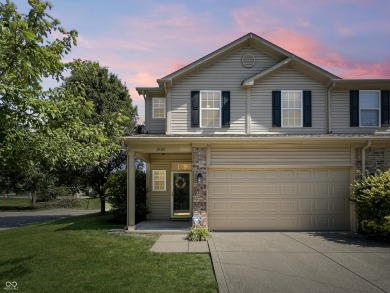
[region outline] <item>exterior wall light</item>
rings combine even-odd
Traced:
[[[198,173],[197,178],[198,183],[201,183],[203,179],[203,177],[201,173]]]

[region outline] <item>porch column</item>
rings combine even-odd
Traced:
[[[193,183],[193,215],[200,217],[202,224],[207,227],[208,226],[207,221],[207,147],[193,147],[192,156]],[[198,176],[201,177],[198,181]]]
[[[128,150],[127,155],[127,222],[128,230],[134,230],[135,228],[135,156],[134,151],[130,150]]]

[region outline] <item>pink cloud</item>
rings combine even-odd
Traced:
[[[156,84],[156,76],[154,76],[151,74],[147,72],[139,72],[134,76],[133,76],[129,79],[130,81],[135,83],[138,86],[155,86]]]
[[[390,66],[389,62],[379,63],[372,63],[360,60],[355,60],[349,57],[344,56],[341,48],[334,49],[317,38],[312,32],[308,33],[300,32],[286,27],[284,23],[266,13],[264,9],[258,7],[249,9],[239,9],[232,12],[233,18],[239,31],[252,31],[260,36],[302,58],[335,74],[344,78],[390,78]],[[346,27],[340,27],[338,31],[340,35],[349,36],[353,35],[353,30]],[[367,4],[367,0],[361,0],[359,4]],[[351,0],[344,0],[345,3],[352,3]],[[304,22],[300,26],[307,26]]]
[[[352,64],[347,68],[346,68],[344,73],[343,71],[343,77],[352,79],[369,78],[389,78],[390,76],[390,61],[387,61],[387,62],[379,64],[380,63],[370,64]]]

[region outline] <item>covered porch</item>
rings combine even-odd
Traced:
[[[207,146],[194,143],[190,141],[180,142],[162,137],[150,136],[145,136],[126,137],[128,167],[127,194],[127,226],[129,231],[143,231],[166,230],[186,232],[190,229],[192,217],[197,215],[203,224],[207,225],[206,209],[207,191],[206,185],[207,153]],[[146,166],[146,188],[148,192],[148,202],[151,213],[146,221],[135,224],[135,157],[144,161]]]

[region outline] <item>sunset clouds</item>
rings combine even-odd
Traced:
[[[79,30],[78,45],[65,60],[71,60],[77,58],[97,61],[121,78],[129,88],[132,99],[139,109],[140,121],[144,119],[143,98],[138,96],[135,86],[157,86],[156,79],[163,77],[248,33],[252,32],[297,55],[343,78],[390,78],[390,0],[330,0],[324,1],[302,0],[248,0],[236,1],[232,0],[162,1],[153,0],[131,1],[126,0],[104,1],[74,0],[50,0],[54,6],[51,14],[59,19],[65,28]],[[26,9],[28,0],[13,0],[21,8]]]

